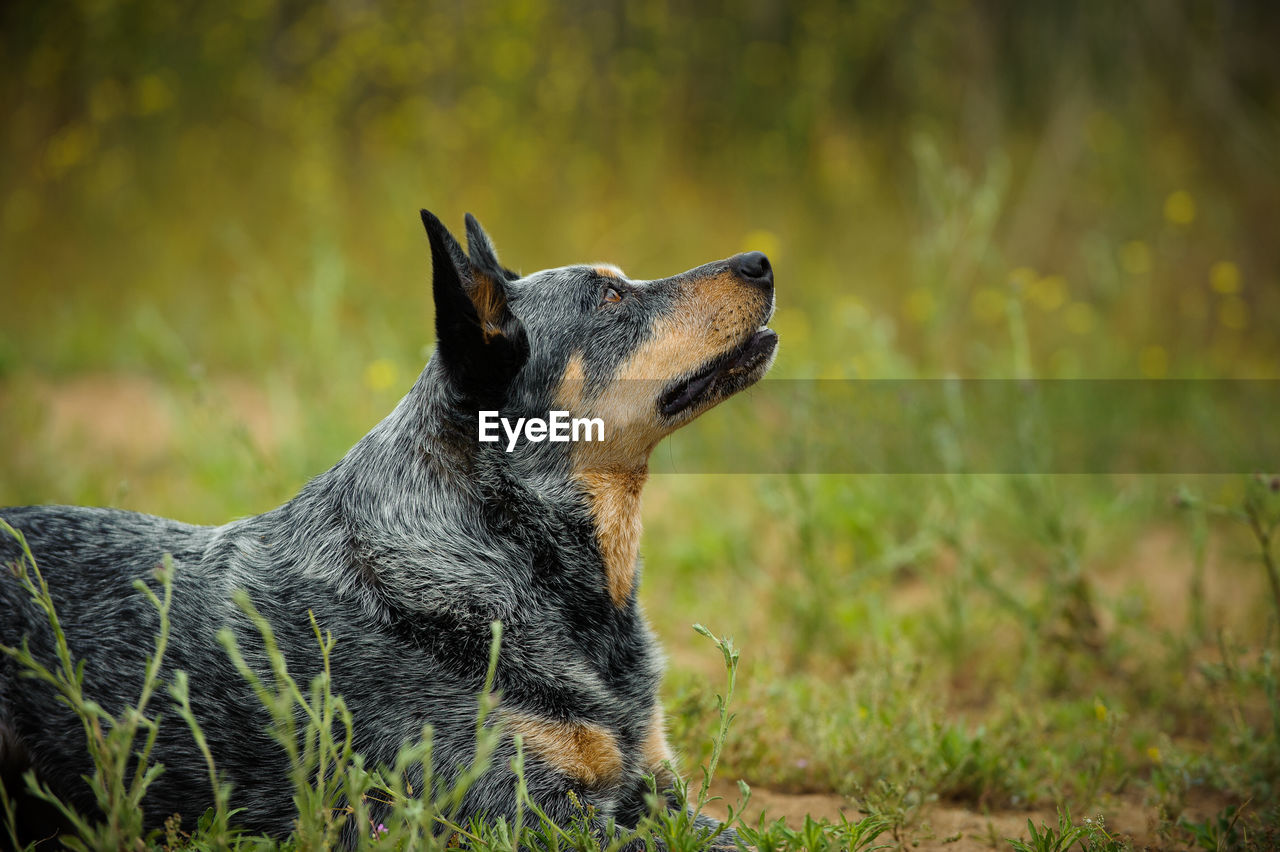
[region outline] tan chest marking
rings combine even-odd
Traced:
[[[605,585],[614,605],[623,606],[631,595],[635,584],[638,553],[642,530],[641,511],[641,494],[648,470],[592,468],[578,471],[576,477],[588,495],[598,543],[605,567]]]
[[[648,475],[645,463],[647,451],[638,453],[626,445],[629,436],[610,434],[609,410],[605,409],[606,431],[604,443],[580,443],[574,447],[574,477],[587,495],[598,544],[605,567],[605,586],[615,606],[624,606],[634,589],[637,560],[642,528],[641,515],[641,492]],[[557,405],[576,413],[581,408],[585,376],[581,354],[576,354],[570,361],[556,396]]]
[[[601,726],[585,722],[560,722],[518,713],[502,713],[509,732],[521,734],[527,751],[588,787],[601,787],[620,780],[623,768],[623,757],[615,737]]]
[[[671,773],[663,767],[663,761],[669,762],[674,768],[675,758],[666,737],[665,716],[662,706],[659,704],[654,706],[647,736],[641,747],[642,771],[653,774],[659,782],[660,788],[674,780]]]

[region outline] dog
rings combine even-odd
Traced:
[[[308,482],[296,497],[271,512],[211,528],[110,508],[44,506],[0,509],[0,516],[24,535],[50,589],[74,659],[84,661],[85,693],[113,714],[136,699],[158,624],[156,609],[133,584],[158,586],[154,571],[168,553],[174,565],[170,636],[161,676],[188,673],[192,706],[220,772],[230,781],[237,822],[250,831],[287,836],[295,818],[285,753],[268,735],[270,718],[216,636],[229,627],[262,678],[270,678],[261,635],[232,596],[241,589],[269,622],[294,678],[305,685],[320,669],[311,619],[334,637],[330,677],[352,713],[355,747],[369,766],[392,765],[399,749],[432,725],[436,771],[455,774],[475,756],[477,697],[485,686],[493,621],[504,626],[494,683],[504,741],[486,773],[468,791],[458,819],[513,817],[517,803],[511,733],[523,737],[528,795],[562,825],[587,808],[602,839],[608,824],[630,828],[643,818],[652,779],[665,790],[671,758],[658,692],[663,660],[637,599],[642,492],[650,453],[663,437],[764,376],[776,353],[773,270],[762,252],[743,253],[661,280],[631,280],[613,265],[574,265],[521,276],[500,264],[492,242],[473,216],[466,215],[466,252],[437,217],[423,210],[433,269],[436,348],[408,395],[333,467]],[[96,806],[83,777],[92,771],[81,726],[45,683],[20,676],[16,661],[0,655],[0,755],[13,794],[26,767],[81,814]],[[152,757],[165,765],[143,802],[149,826],[179,812],[191,822],[213,802],[207,767],[188,729],[171,716],[161,727]],[[10,570],[0,572],[0,645],[21,645],[52,666],[55,659],[52,630]],[[532,424],[559,410],[596,426],[577,440],[542,440]],[[483,433],[496,420],[526,425],[498,441]],[[3,537],[0,562],[11,566],[21,558],[16,542]],[[726,828],[716,841],[733,847],[735,834]]]

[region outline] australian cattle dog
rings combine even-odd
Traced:
[[[231,784],[235,821],[256,832],[287,836],[296,818],[285,753],[267,733],[271,719],[217,637],[229,627],[250,664],[270,676],[261,635],[232,594],[241,589],[265,619],[299,684],[318,671],[312,620],[333,636],[330,679],[352,714],[355,747],[369,766],[392,765],[399,749],[431,726],[438,771],[467,766],[476,749],[476,707],[488,669],[492,621],[504,627],[494,686],[502,731],[522,735],[528,795],[555,821],[566,823],[588,810],[602,839],[607,826],[634,827],[647,811],[646,794],[671,764],[658,691],[663,661],[637,599],[642,497],[650,453],[662,438],[762,377],[773,361],[778,336],[765,326],[774,309],[774,275],[765,255],[751,251],[657,280],[633,280],[612,265],[573,265],[522,276],[501,265],[489,238],[470,214],[466,219],[467,252],[435,216],[423,210],[433,266],[436,349],[407,396],[332,468],[309,481],[295,498],[268,513],[210,528],[111,508],[40,506],[0,510],[0,516],[24,535],[47,582],[73,656],[84,663],[85,693],[112,714],[136,700],[158,615],[135,581],[159,588],[155,569],[168,553],[174,565],[169,639],[160,679],[187,672],[192,705],[218,769]],[[12,657],[0,654],[0,758],[11,793],[27,768],[81,814],[96,807],[84,776],[92,771],[81,726],[47,684],[22,676]],[[212,801],[207,767],[189,729],[169,715],[151,754],[165,766],[143,800],[149,825],[180,811],[189,827]],[[11,570],[0,571],[0,645],[28,644],[35,658],[54,663],[53,631]],[[485,773],[469,789],[457,819],[513,817],[517,802],[509,735]],[[0,565],[14,566],[21,555],[15,540],[1,536]],[[732,830],[716,841],[733,846]]]

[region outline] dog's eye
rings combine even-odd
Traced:
[[[603,299],[604,303],[619,303],[622,299],[622,295],[619,290],[612,287],[608,287],[605,292]]]

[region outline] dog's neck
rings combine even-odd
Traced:
[[[604,586],[613,605],[623,608],[634,595],[638,572],[638,559],[642,528],[641,493],[648,476],[648,458],[657,439],[654,435],[608,435],[604,441],[563,444],[519,442],[510,453],[491,444],[486,449],[493,456],[502,458],[501,467],[515,474],[516,479],[560,507],[568,515],[579,515],[585,502],[602,565]],[[449,409],[437,396],[432,404],[439,415],[431,418],[453,434],[454,442],[468,445],[467,453],[475,453],[475,424],[458,420],[451,426],[445,424]],[[425,400],[433,400],[432,383],[416,388]]]
[[[641,530],[641,492],[648,475],[647,466],[635,467],[591,467],[575,472],[574,479],[585,494],[596,533],[597,543],[604,564],[605,584],[614,606],[623,607],[631,597],[635,588]]]
[[[647,452],[619,454],[617,448],[599,444],[520,444],[509,454],[499,443],[476,447],[476,424],[459,417],[447,389],[427,367],[421,379],[393,412],[348,454],[360,457],[359,463],[341,463],[325,475],[347,481],[337,492],[363,498],[348,500],[347,509],[364,507],[360,524],[414,523],[413,518],[440,513],[443,526],[494,516],[484,508],[497,499],[505,508],[519,503],[536,513],[539,505],[561,520],[546,528],[582,529],[582,520],[590,524],[601,563],[601,586],[614,606],[623,609],[635,595],[641,529],[641,493],[648,476]],[[447,506],[420,501],[419,496],[441,486],[453,496]],[[388,494],[400,494],[407,517],[389,505],[368,513],[377,500],[386,500]],[[529,493],[529,501],[517,499],[511,486]],[[524,519],[536,525],[543,522],[531,517]]]

